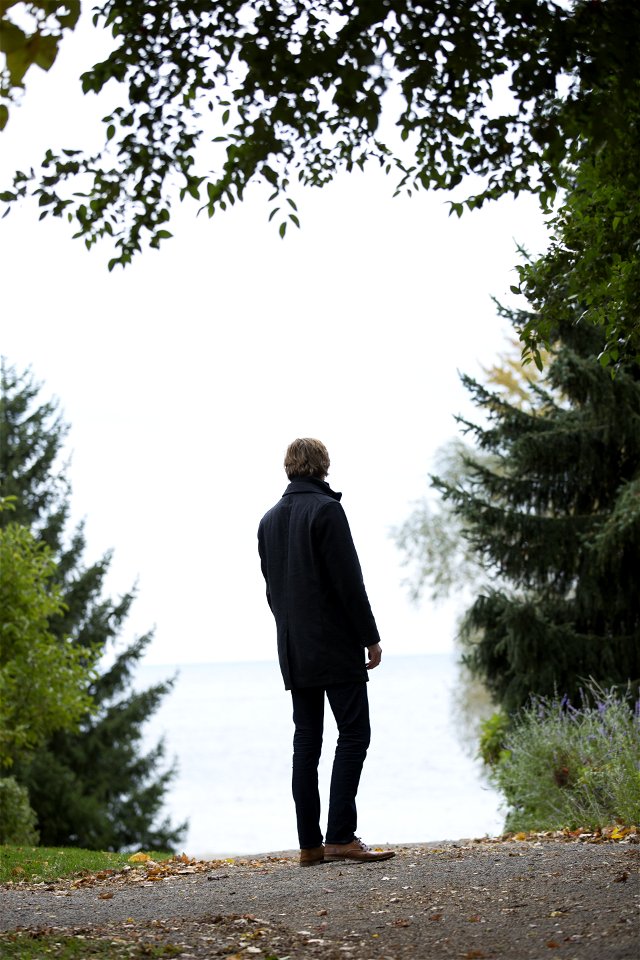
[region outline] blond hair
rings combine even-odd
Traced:
[[[289,445],[285,454],[284,465],[287,476],[290,480],[295,477],[316,477],[322,480],[327,476],[330,464],[329,454],[323,443],[316,439],[310,438],[298,438]]]

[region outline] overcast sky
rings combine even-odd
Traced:
[[[147,251],[124,271],[107,272],[108,249],[99,247],[87,252],[64,221],[37,221],[37,209],[25,205],[0,222],[1,291],[0,352],[20,369],[30,365],[45,398],[57,396],[71,429],[68,440],[74,521],[86,518],[89,563],[109,549],[115,551],[108,588],[115,594],[138,582],[138,595],[126,636],[156,627],[146,663],[167,663],[274,658],[276,632],[266,604],[256,550],[256,524],[287,485],[281,462],[288,442],[296,436],[318,436],[328,447],[332,461],[329,483],[342,494],[386,653],[438,652],[451,649],[455,606],[411,608],[402,582],[401,558],[388,534],[427,488],[427,477],[436,448],[457,432],[453,415],[471,409],[458,379],[460,370],[477,376],[504,349],[509,331],[496,316],[491,295],[508,302],[518,241],[536,253],[545,247],[542,219],[532,199],[506,200],[456,220],[439,193],[392,199],[394,182],[373,169],[341,178],[327,189],[297,193],[303,228],[280,240],[261,191],[249,192],[247,202],[212,220],[196,219],[194,205],[177,210],[172,239],[158,251]],[[74,93],[73,78],[89,60],[87,36],[68,39],[59,64],[30,81],[26,97],[0,138],[0,188],[5,189],[11,169],[37,162],[44,146],[81,146],[95,137],[94,121],[106,111]]]

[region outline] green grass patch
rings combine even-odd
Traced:
[[[10,934],[0,934],[0,954],[4,960],[42,960],[47,957],[53,960],[110,960],[150,960],[152,958],[172,958],[183,952],[181,947],[171,944],[151,944],[130,940],[77,936],[70,936],[48,933],[19,932]]]
[[[70,877],[80,873],[94,873],[106,870],[120,870],[127,864],[131,853],[116,853],[93,851],[70,847],[40,847],[0,845],[0,883],[7,883],[23,881],[34,882],[44,881],[49,882]],[[171,854],[152,853],[153,860],[167,859]]]

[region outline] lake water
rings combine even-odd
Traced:
[[[200,857],[264,852],[297,848],[293,802],[290,793],[292,725],[290,694],[284,691],[277,662],[141,667],[135,685],[145,687],[180,670],[176,685],[145,729],[145,744],[150,747],[162,734],[166,740],[168,758],[177,757],[179,774],[170,788],[166,808],[174,824],[188,818],[191,824],[182,848],[187,854]],[[453,655],[386,657],[368,685],[371,708],[372,738],[358,795],[359,833],[367,843],[404,843],[499,834],[504,821],[499,809],[499,796],[482,779],[480,765],[470,757],[459,740],[459,725],[455,720],[452,694],[457,682],[457,669]],[[324,748],[320,769],[321,796],[325,815],[336,728],[327,705]]]

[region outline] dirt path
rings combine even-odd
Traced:
[[[587,960],[640,960],[640,928],[638,919],[640,846],[631,843],[462,841],[397,847],[395,860],[369,865],[333,863],[302,870],[293,853],[207,863],[186,860],[165,872],[154,867],[101,878],[34,889],[15,886],[1,891],[0,929],[63,930],[112,940],[175,944],[177,956],[313,960],[438,960],[444,958],[511,960],[552,957]]]

